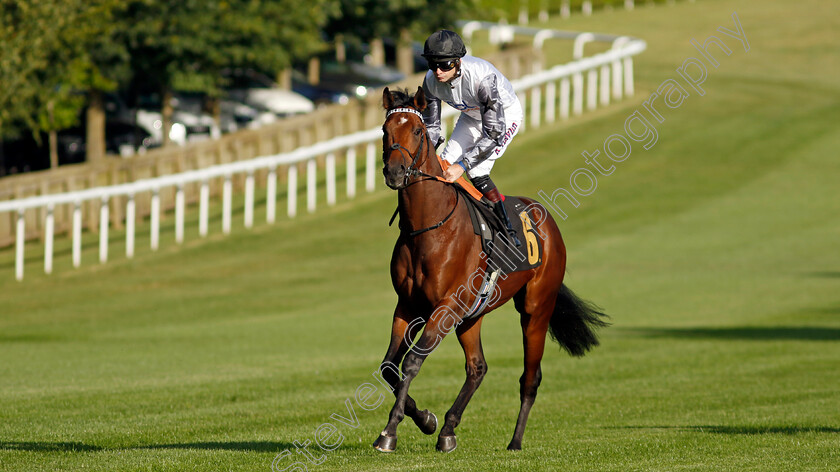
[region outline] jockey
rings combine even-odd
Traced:
[[[430,69],[426,74],[423,85],[423,90],[429,104],[422,114],[432,141],[437,148],[444,140],[441,136],[441,100],[458,110],[461,114],[440,157],[452,165],[444,172],[444,178],[452,183],[466,172],[472,183],[492,205],[494,212],[505,225],[512,241],[518,248],[521,244],[512,227],[498,190],[489,175],[495,162],[503,153],[521,126],[523,114],[521,105],[509,80],[488,61],[467,55],[465,46],[459,35],[453,31],[441,30],[432,34],[425,42],[423,55],[427,60]]]

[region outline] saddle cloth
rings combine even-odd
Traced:
[[[488,259],[488,273],[498,268],[501,275],[538,267],[542,261],[543,245],[538,233],[533,226],[533,222],[537,220],[522,200],[516,197],[506,197],[503,201],[515,232],[521,243],[520,247],[516,247],[502,223],[485,200],[479,201],[469,198],[464,198],[469,210],[475,234],[481,236],[483,253]]]

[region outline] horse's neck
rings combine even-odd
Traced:
[[[435,225],[449,214],[455,202],[455,193],[443,182],[427,177],[416,177],[417,180],[399,192],[399,204],[401,215],[410,222],[412,231]],[[429,151],[425,157],[423,164],[419,170],[426,174],[434,176],[442,175],[442,168],[434,151]]]

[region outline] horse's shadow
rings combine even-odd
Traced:
[[[793,435],[811,433],[840,433],[840,428],[836,427],[820,426],[800,426],[784,425],[764,426],[712,425],[697,425],[675,426],[630,426],[616,427],[621,429],[656,430],[660,429],[713,434],[738,435],[763,435],[767,434],[786,435]]]
[[[11,450],[35,452],[94,452],[110,450],[174,449],[213,450],[220,450],[250,452],[278,452],[288,449],[295,449],[294,444],[288,442],[270,441],[216,441],[158,444],[123,447],[108,447],[78,442],[10,442],[2,441],[0,445],[0,450]]]

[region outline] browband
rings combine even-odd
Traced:
[[[387,112],[386,118],[391,116],[392,114],[405,112],[412,113],[423,119],[423,118],[422,114],[418,111],[412,108],[403,107],[401,108],[396,108],[392,109]]]

